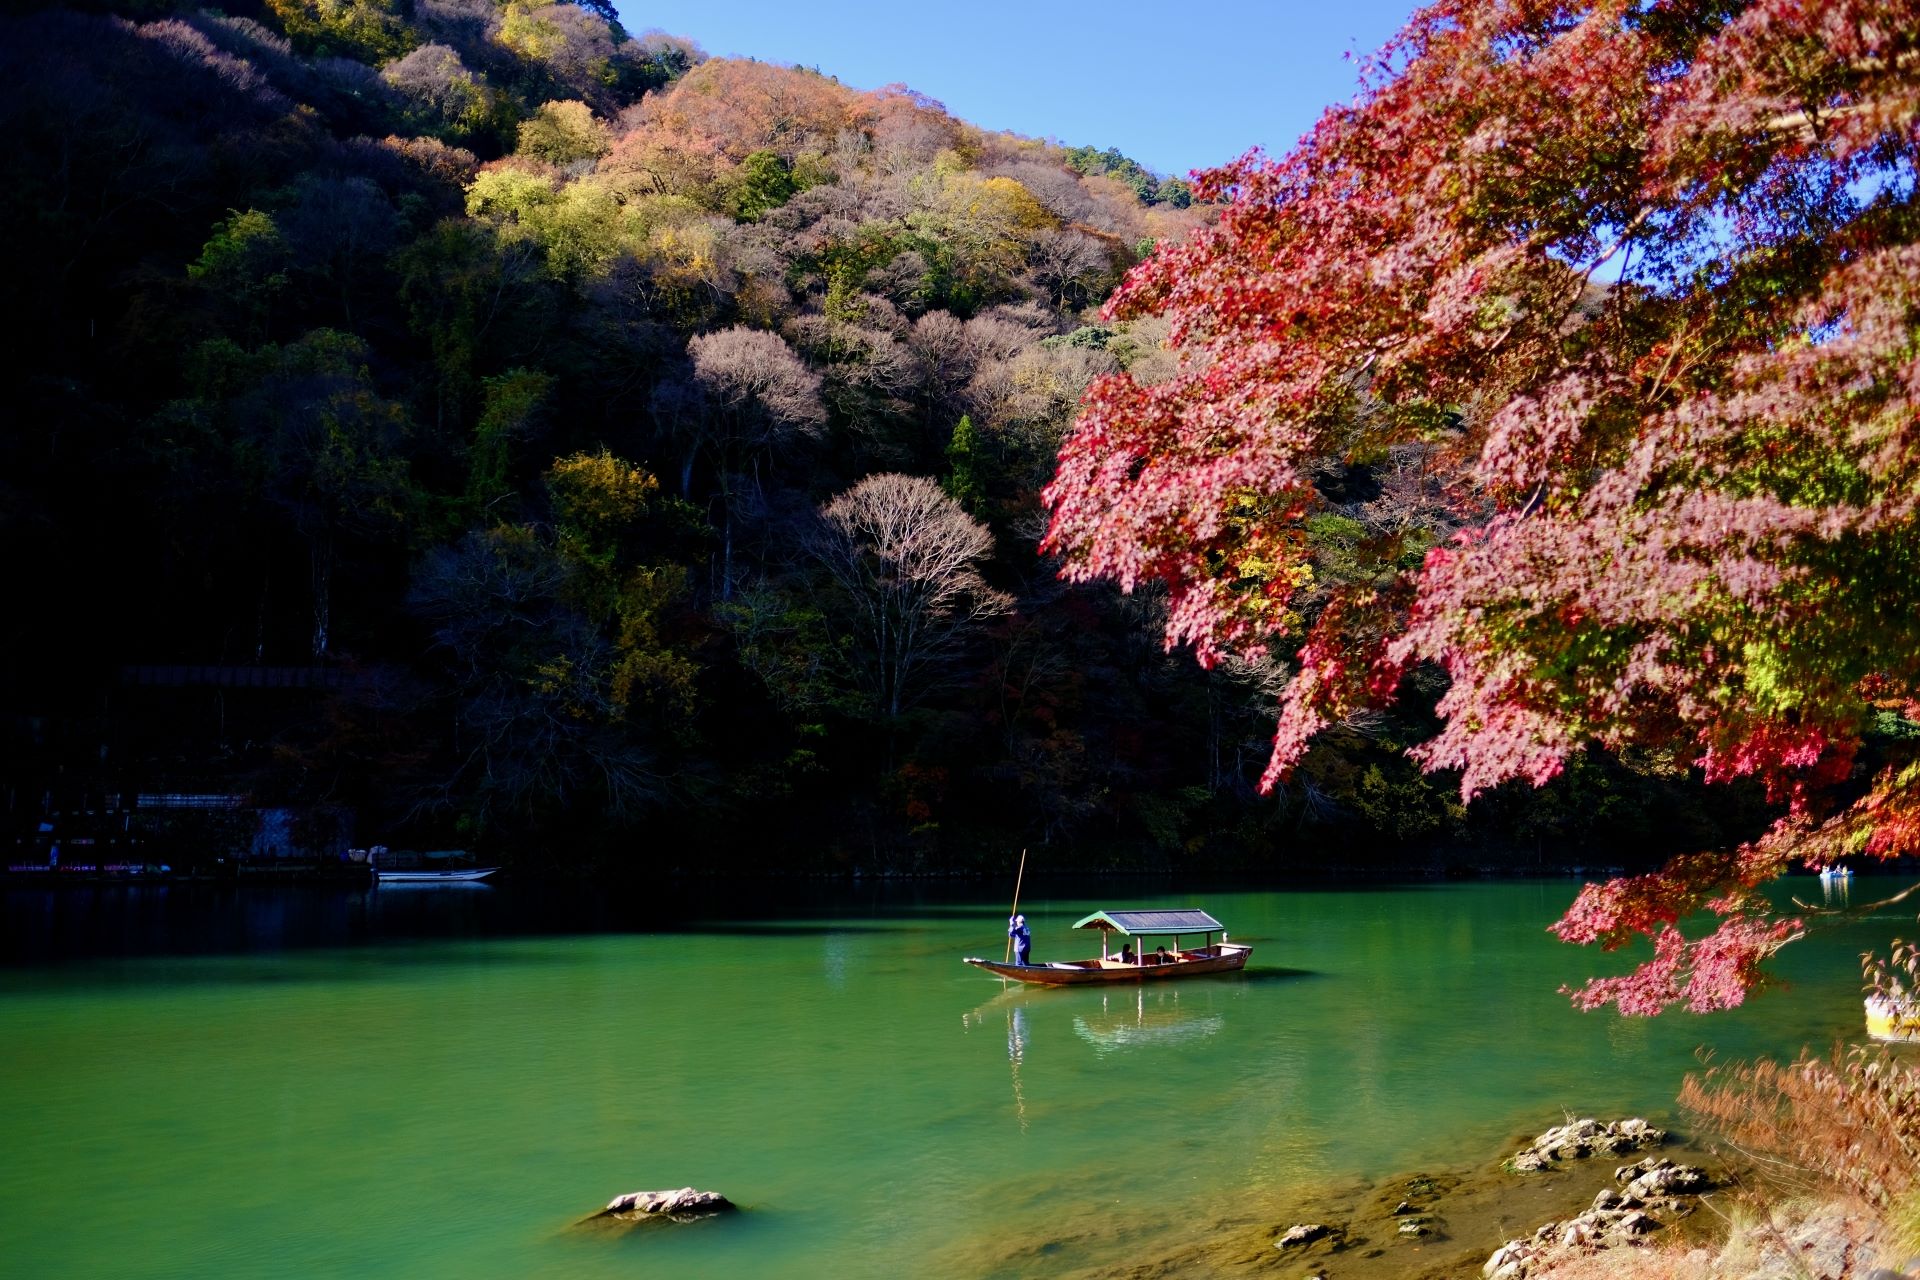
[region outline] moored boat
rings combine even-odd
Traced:
[[[1224,926],[1207,912],[1195,909],[1137,911],[1098,911],[1075,923],[1074,929],[1098,929],[1102,935],[1102,955],[1084,960],[1018,964],[968,956],[963,962],[1002,977],[1032,984],[1053,986],[1155,981],[1231,972],[1243,969],[1252,950],[1250,945],[1229,943]],[[1146,940],[1161,940],[1161,951],[1169,941],[1174,946],[1165,959],[1147,952]],[[1116,932],[1128,940],[1119,956],[1110,953],[1109,937]],[[1199,947],[1183,948],[1180,944],[1185,939],[1204,939]]]
[[[421,884],[442,883],[477,882],[495,873],[500,868],[488,867],[444,871],[390,870],[375,869],[378,880],[382,883],[417,883]]]
[[[383,846],[374,846],[368,853],[368,861],[378,882],[384,884],[446,884],[479,882],[498,871],[499,867],[481,867],[459,864],[473,862],[471,857],[465,850],[445,850],[422,853],[389,850]]]
[[[1865,998],[1866,1031],[1875,1040],[1897,1042],[1920,1042],[1920,1005],[1908,998],[1895,998],[1877,994]]]

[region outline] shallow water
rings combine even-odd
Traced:
[[[462,889],[33,892],[6,894],[6,965],[0,968],[0,1271],[11,1277],[493,1277],[1048,1275],[1113,1266],[1238,1212],[1283,1214],[1288,1196],[1330,1181],[1493,1157],[1510,1138],[1579,1114],[1665,1114],[1700,1045],[1731,1058],[1825,1046],[1859,1029],[1857,952],[1914,929],[1910,911],[1845,925],[1791,949],[1782,967],[1794,984],[1727,1015],[1631,1020],[1575,1013],[1554,989],[1619,960],[1558,944],[1544,932],[1578,887],[1562,881],[1260,892],[1029,883],[1024,904],[1041,961],[1098,950],[1068,925],[1097,906],[1204,905],[1256,950],[1246,974],[1136,989],[1007,990],[957,959],[1004,951],[1005,904],[970,890],[835,889],[783,910],[678,902],[643,906],[510,885]],[[611,1233],[568,1228],[617,1192],[686,1185],[722,1191],[751,1210],[729,1219]],[[1863,880],[1859,896],[1880,896],[1905,882]],[[1817,881],[1788,887],[1818,900]]]

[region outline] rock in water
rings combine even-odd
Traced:
[[[636,1219],[658,1216],[681,1220],[734,1209],[735,1205],[720,1193],[686,1187],[675,1190],[637,1191],[615,1197],[599,1215]]]
[[[1510,1163],[1515,1172],[1537,1172],[1555,1167],[1559,1161],[1584,1158],[1597,1154],[1617,1154],[1663,1145],[1668,1134],[1639,1118],[1630,1118],[1604,1124],[1587,1117],[1546,1131],[1513,1157]]]
[[[1616,1169],[1615,1180],[1625,1184],[1620,1194],[1628,1201],[1645,1201],[1663,1197],[1686,1194],[1697,1194],[1711,1187],[1711,1181],[1705,1170],[1696,1166],[1677,1165],[1673,1161],[1649,1156],[1638,1163]]]
[[[1275,1247],[1281,1249],[1293,1248],[1305,1245],[1329,1235],[1333,1229],[1324,1224],[1297,1224],[1290,1228],[1275,1241]]]

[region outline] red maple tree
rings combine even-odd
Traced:
[[[1554,931],[1610,948],[1651,936],[1656,954],[1629,977],[1592,981],[1574,999],[1631,1013],[1737,1005],[1799,922],[1774,916],[1758,890],[1797,857],[1920,851],[1920,763],[1884,751],[1861,800],[1835,799],[1875,711],[1920,721],[1920,619],[1912,586],[1920,558],[1920,341],[1920,4],[1866,0],[1444,0],[1422,10],[1369,66],[1357,101],[1331,110],[1286,158],[1247,157],[1195,178],[1199,198],[1226,202],[1216,223],[1137,267],[1108,305],[1109,317],[1166,316],[1183,361],[1179,376],[1149,387],[1117,374],[1091,387],[1046,496],[1053,513],[1047,542],[1072,578],[1163,584],[1169,594],[1168,644],[1191,643],[1202,663],[1298,644],[1265,783],[1272,786],[1328,722],[1390,699],[1413,663],[1440,663],[1450,676],[1439,733],[1413,751],[1425,768],[1459,770],[1465,797],[1513,777],[1544,783],[1585,743],[1664,754],[1717,780],[1755,775],[1784,809],[1768,836],[1737,851],[1680,857],[1659,872],[1588,886]],[[1351,583],[1313,584],[1307,519],[1322,503],[1315,467],[1417,446],[1450,498],[1458,530],[1425,553]],[[1722,918],[1706,937],[1683,937],[1678,923],[1703,908]]]

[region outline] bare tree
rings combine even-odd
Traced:
[[[456,726],[459,765],[436,793],[421,799],[422,809],[448,804],[462,790],[470,790],[484,807],[497,813],[524,813],[530,806],[575,804],[583,795],[596,795],[611,817],[630,817],[659,800],[663,790],[650,745],[630,730],[613,696],[612,665],[617,659],[607,636],[569,600],[575,571],[549,537],[523,527],[470,532],[458,543],[432,551],[418,566],[408,604],[427,621],[460,697]]]
[[[1020,159],[993,166],[990,172],[995,176],[1006,176],[1018,181],[1045,207],[1064,223],[1081,222],[1098,208],[1096,202],[1090,197],[1077,174],[1057,164],[1034,159]]]
[[[683,491],[690,488],[693,464],[704,451],[715,471],[721,505],[723,540],[722,600],[731,598],[733,589],[733,517],[738,476],[750,470],[757,489],[762,465],[778,446],[797,435],[818,435],[827,417],[821,395],[822,380],[779,334],[738,326],[689,340],[694,383],[704,394],[709,412],[684,420],[692,429],[683,471]]]
[[[915,321],[908,339],[909,348],[921,366],[921,384],[932,414],[943,421],[959,417],[961,394],[977,367],[979,353],[969,338],[966,323],[948,311],[936,310],[923,314]]]
[[[717,406],[737,415],[756,443],[770,444],[774,438],[825,420],[819,399],[820,379],[778,334],[737,326],[719,332],[695,336],[688,344],[698,382]]]
[[[1028,261],[1033,281],[1047,296],[1056,309],[1084,305],[1103,291],[1101,286],[1111,284],[1116,275],[1108,249],[1100,240],[1079,230],[1067,228],[1038,232],[1028,251]]]
[[[1010,612],[1013,598],[988,586],[976,566],[992,549],[991,533],[928,478],[882,473],[866,478],[822,508],[823,530],[814,551],[847,597],[849,608],[839,620],[850,638],[856,677],[878,711],[891,721],[937,684],[969,633],[988,619]]]
[[[920,383],[920,363],[911,351],[883,327],[836,322],[822,315],[808,315],[791,320],[786,331],[793,341],[823,366],[823,394],[838,422],[844,423],[870,445],[884,448],[891,421],[908,415]],[[868,308],[876,314],[892,310],[886,302],[874,298]],[[886,316],[878,314],[874,317],[884,323]]]

